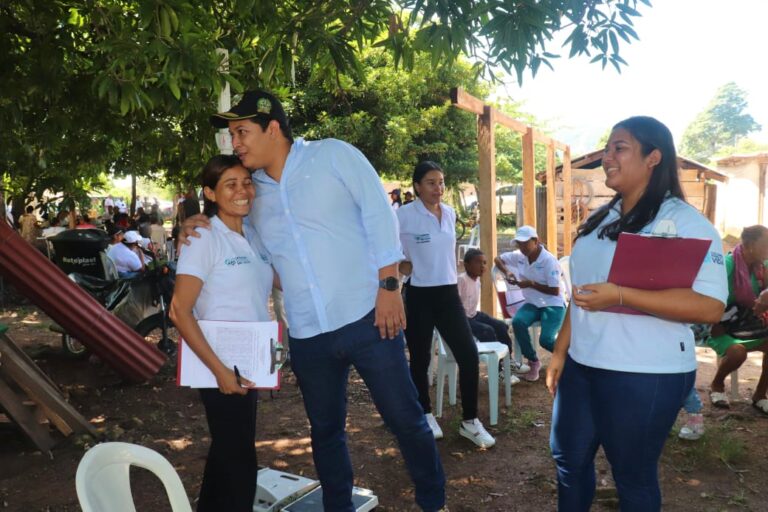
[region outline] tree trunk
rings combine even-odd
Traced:
[[[130,211],[130,215],[132,218],[135,214],[136,206],[136,184],[137,182],[135,174],[131,174],[131,190]]]

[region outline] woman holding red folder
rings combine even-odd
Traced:
[[[186,343],[216,377],[218,388],[200,389],[200,396],[205,408],[211,440],[197,507],[197,512],[251,512],[255,498],[258,470],[255,447],[257,392],[250,381],[240,376],[236,369],[225,366],[211,348],[196,320],[243,321],[269,321],[268,298],[273,282],[273,271],[255,233],[242,221],[249,212],[256,193],[249,174],[236,155],[219,155],[212,158],[203,169],[204,214],[210,217],[211,229],[198,229],[199,237],[193,244],[182,246],[177,267],[177,278],[170,311],[175,325]]]
[[[721,239],[712,225],[694,208],[685,202],[677,171],[677,158],[672,135],[666,126],[651,117],[632,117],[614,125],[602,161],[607,186],[616,191],[616,195],[579,227],[570,262],[573,287],[572,300],[556,342],[547,377],[548,388],[555,397],[550,445],[557,466],[559,511],[588,511],[595,492],[594,454],[601,445],[612,468],[622,511],[660,511],[661,499],[657,471],[658,461],[668,434],[683,403],[694,384],[696,364],[693,335],[689,323],[715,323],[721,318],[728,293]],[[618,237],[621,232],[643,234],[674,234],[679,237],[711,240],[711,244],[691,288],[649,290],[619,286],[607,281]],[[603,311],[614,306],[627,306],[645,314],[628,314]]]

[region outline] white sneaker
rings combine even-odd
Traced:
[[[489,448],[495,445],[495,440],[486,430],[478,418],[471,420],[462,421],[459,431],[460,435],[472,441],[478,446],[482,448]]]
[[[523,363],[519,363],[513,359],[511,362],[511,372],[518,374],[527,374],[530,370],[530,365]]]
[[[699,414],[689,414],[686,423],[680,430],[678,436],[681,439],[694,441],[700,439],[704,433],[704,423],[702,414],[698,413]]]
[[[510,385],[514,386],[520,382],[520,378],[513,374],[510,374]],[[499,374],[499,381],[500,383],[504,383],[505,379],[504,371],[500,371]]]
[[[425,414],[425,418],[432,432],[435,439],[439,439],[443,438],[443,432],[436,419],[432,413],[427,413],[429,414]]]

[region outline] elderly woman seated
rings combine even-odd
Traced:
[[[765,271],[768,258],[768,228],[761,225],[746,227],[741,234],[741,240],[732,253],[725,256],[725,263],[727,274],[729,290],[726,312],[736,305],[740,309],[753,309],[758,315],[768,311],[768,296],[765,291],[768,280]],[[752,396],[752,405],[764,414],[768,415],[768,374],[766,370],[768,366],[768,339],[761,337],[757,339],[738,339],[727,332],[724,323],[713,325],[711,337],[707,341],[707,345],[714,349],[720,359],[716,373],[710,385],[710,400],[715,407],[729,408],[728,398],[725,392],[725,378],[743,364],[749,351],[763,351],[762,373]]]

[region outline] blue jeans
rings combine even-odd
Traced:
[[[554,306],[546,307],[538,307],[526,302],[515,314],[512,324],[514,333],[523,354],[530,361],[536,361],[538,358],[532,344],[528,328],[538,320],[541,324],[541,329],[539,339],[539,344],[548,351],[552,352],[556,337],[561,327],[565,314],[565,307],[558,307]]]
[[[702,412],[703,404],[694,385],[686,398],[683,404],[683,408],[687,413],[692,414],[697,414]]]
[[[601,445],[610,464],[617,489],[621,512],[653,512],[661,509],[661,495],[658,483],[657,465],[665,442],[679,410],[695,381],[695,372],[672,374],[656,374],[621,372],[588,367],[575,362],[568,355],[558,385],[554,404],[550,445],[557,467],[558,489],[558,511],[563,512],[582,512],[590,509],[595,490],[595,474],[594,459],[597,449]]]
[[[427,423],[411,378],[405,352],[402,331],[394,340],[382,339],[374,323],[374,311],[368,315],[335,331],[304,339],[289,338],[292,366],[303,396],[305,409],[310,422],[314,464],[323,489],[323,503],[325,512],[354,512],[351,496],[353,484],[353,473],[348,451],[345,427],[347,412],[346,390],[350,365],[354,366],[364,381],[383,420],[396,437],[407,468],[415,486],[415,500],[424,511],[433,512],[443,507],[445,502],[445,477],[433,435]]]

